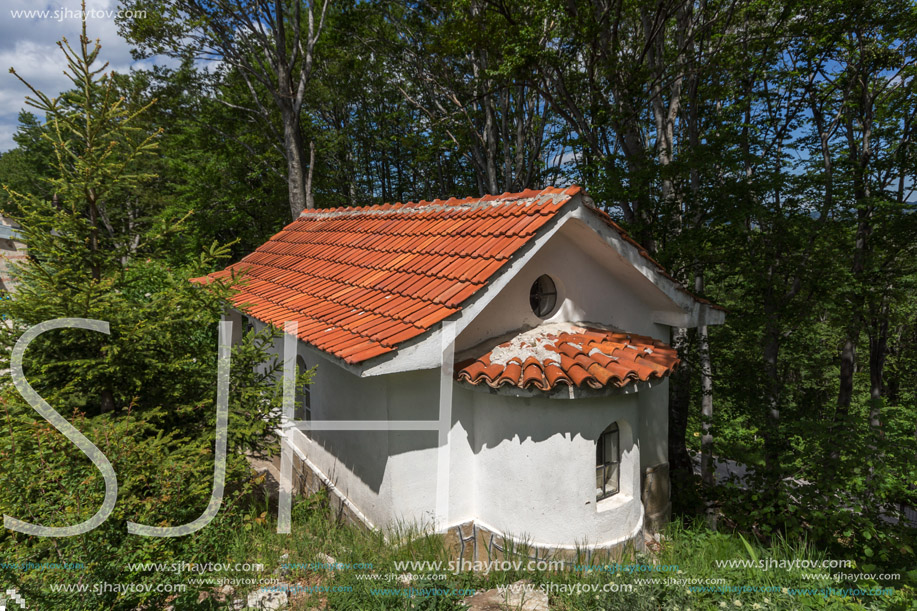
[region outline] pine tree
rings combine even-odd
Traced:
[[[52,540],[7,531],[0,535],[0,549],[12,560],[81,562],[89,568],[71,573],[77,580],[151,582],[163,580],[161,574],[133,573],[111,561],[160,561],[209,553],[241,519],[238,502],[251,491],[243,451],[264,451],[278,422],[280,395],[274,376],[280,365],[255,368],[267,360],[266,346],[273,332],[251,333],[233,348],[230,390],[226,499],[214,522],[196,536],[165,540],[127,534],[126,521],[173,527],[196,519],[209,500],[213,478],[217,345],[216,330],[232,288],[219,282],[202,288],[187,279],[207,273],[227,255],[228,247],[214,245],[197,259],[175,267],[162,239],[182,224],[160,221],[138,246],[116,232],[116,223],[106,223],[105,214],[116,215],[124,202],[136,200],[150,177],[143,169],[156,152],[157,131],[140,128],[149,104],[135,109],[119,95],[112,75],[98,61],[100,43],[91,44],[84,23],[78,48],[60,42],[73,88],[53,99],[20,79],[32,91],[28,103],[48,118],[40,131],[53,152],[48,189],[21,193],[5,186],[9,199],[2,210],[19,223],[30,258],[14,269],[20,284],[10,298],[0,302],[0,370],[8,369],[11,348],[27,328],[55,318],[75,317],[108,321],[110,335],[78,329],[59,329],[42,334],[30,344],[24,360],[24,376],[43,399],[81,431],[110,459],[118,479],[118,498],[113,512],[104,523],[86,534]],[[0,412],[6,433],[0,439],[0,513],[47,527],[80,524],[98,509],[103,495],[102,477],[77,447],[43,420],[16,391],[8,376],[0,379]],[[89,599],[80,593],[48,593],[41,575],[0,570],[0,577],[42,608],[119,608],[158,607],[167,594],[104,595]],[[198,598],[194,591],[173,604],[185,609]]]
[[[63,415],[78,411],[91,417],[99,414],[143,411],[158,412],[158,425],[165,429],[178,428],[189,434],[212,435],[213,414],[205,409],[214,399],[216,363],[216,323],[221,319],[233,287],[219,282],[205,287],[189,283],[189,278],[206,274],[228,255],[230,245],[214,244],[197,259],[175,266],[165,238],[182,227],[183,219],[173,222],[162,220],[146,236],[144,245],[131,244],[101,217],[104,209],[113,214],[152,177],[143,171],[143,160],[155,153],[158,130],[145,131],[136,126],[152,102],[132,110],[123,97],[117,96],[114,76],[98,66],[99,42],[91,46],[84,24],[77,51],[65,39],[60,43],[74,88],[53,99],[20,78],[33,94],[26,101],[48,117],[41,131],[54,153],[50,200],[34,193],[19,193],[5,187],[13,205],[3,211],[21,225],[20,232],[29,250],[29,259],[13,269],[19,283],[11,299],[0,301],[0,314],[9,324],[0,326],[0,368],[8,369],[10,349],[27,328],[56,318],[86,318],[109,322],[110,335],[62,328],[39,336],[30,346],[24,362],[26,375],[34,389]],[[273,331],[268,330],[257,337],[253,333],[234,348],[230,444],[259,452],[267,435],[277,423],[274,375],[278,367],[254,368],[269,359],[265,349]],[[23,403],[7,382],[3,384],[12,402]]]

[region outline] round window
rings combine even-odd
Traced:
[[[533,311],[538,317],[543,318],[552,313],[555,307],[557,300],[557,290],[554,282],[548,275],[541,275],[533,284],[530,290],[530,304]]]

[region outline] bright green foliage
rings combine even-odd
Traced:
[[[50,200],[53,194],[47,181],[53,162],[52,145],[42,135],[44,128],[33,114],[22,110],[19,114],[19,127],[13,138],[18,147],[0,155],[0,182],[11,190],[20,193],[40,194],[44,198]],[[0,190],[0,202],[4,202],[3,209],[11,205],[8,191]]]
[[[13,325],[0,331],[9,346],[25,328],[52,318],[77,317],[105,320],[111,325],[111,336],[64,329],[36,339],[26,358],[26,371],[38,392],[64,411],[78,408],[92,415],[113,409],[167,407],[165,420],[172,425],[198,419],[190,410],[201,410],[195,398],[209,395],[213,387],[216,355],[215,323],[219,320],[230,289],[220,285],[205,288],[188,282],[189,277],[203,275],[228,254],[226,248],[215,244],[197,258],[176,268],[162,258],[167,235],[181,229],[181,222],[161,226],[143,236],[103,232],[101,216],[93,220],[93,211],[117,210],[137,195],[139,182],[151,178],[135,168],[152,150],[152,136],[133,126],[150,104],[135,112],[125,109],[122,98],[113,98],[113,79],[93,66],[100,47],[90,51],[84,34],[78,56],[63,44],[70,66],[70,77],[78,88],[54,100],[35,90],[36,104],[49,114],[48,128],[42,134],[57,153],[56,175],[49,181],[59,197],[58,203],[32,195],[12,194],[18,209],[8,211],[18,222],[32,258],[15,270],[20,284],[13,299],[1,302],[2,313]],[[233,379],[239,388],[268,384],[268,374],[255,378],[244,365]],[[255,436],[264,433],[271,422],[254,418]]]
[[[88,534],[62,539],[37,538],[4,530],[0,543],[5,558],[14,563],[42,562],[83,564],[86,570],[57,570],[52,572],[3,570],[4,583],[17,587],[33,608],[54,609],[134,608],[140,601],[162,599],[160,594],[121,596],[111,592],[104,594],[54,593],[48,584],[111,582],[159,583],[171,581],[171,575],[160,573],[141,578],[126,565],[137,562],[187,560],[197,555],[194,538],[170,539],[129,536],[126,532],[127,520],[152,525],[177,525],[191,521],[202,513],[209,499],[213,475],[212,457],[213,440],[197,433],[189,435],[180,430],[163,433],[161,410],[89,417],[76,413],[69,418],[110,460],[119,478],[119,497],[115,510],[106,522]],[[98,471],[75,446],[46,423],[36,422],[34,412],[14,406],[6,399],[3,417],[10,433],[2,442],[4,492],[0,500],[3,513],[43,525],[65,525],[79,522],[96,512],[104,495],[104,485]],[[226,470],[233,490],[246,489],[247,464],[239,455],[231,454]],[[234,511],[231,492],[224,502],[222,513]]]
[[[91,50],[84,23],[78,52],[64,39],[60,44],[69,66],[65,72],[75,88],[55,99],[27,85],[35,97],[26,97],[26,103],[48,116],[48,128],[43,137],[51,143],[55,161],[54,174],[48,181],[58,198],[58,206],[21,205],[21,213],[28,243],[33,251],[48,254],[48,266],[67,268],[70,273],[83,271],[88,278],[97,281],[114,270],[121,257],[126,256],[126,244],[119,242],[117,234],[103,238],[102,227],[106,217],[105,207],[118,190],[135,187],[150,176],[138,171],[136,161],[156,148],[155,133],[143,133],[134,125],[136,117],[147,108],[129,109],[122,98],[117,96],[111,75],[103,73],[108,64],[97,66],[96,61],[101,47],[97,41]],[[88,252],[63,248],[64,239],[73,244],[88,243]],[[81,278],[72,278],[77,283]]]
[[[139,104],[155,98],[158,102],[141,118],[152,129],[163,128],[156,160],[157,179],[154,187],[162,210],[157,216],[172,219],[187,218],[181,231],[168,236],[170,260],[179,266],[215,241],[230,246],[233,258],[237,259],[250,252],[289,221],[285,203],[287,197],[285,184],[272,169],[283,162],[283,156],[267,142],[259,125],[208,95],[216,76],[196,72],[189,62],[176,69],[158,68],[152,72],[136,71],[120,78],[124,89],[130,91]],[[223,96],[226,101],[237,104],[242,84],[234,81],[225,85]]]
[[[120,482],[115,512],[102,526],[82,536],[54,539],[27,536],[5,530],[0,535],[0,551],[12,562],[83,563],[87,569],[47,574],[4,569],[3,582],[17,587],[35,609],[134,609],[147,603],[159,605],[171,595],[165,592],[83,594],[51,591],[52,583],[172,583],[170,574],[129,570],[127,563],[150,561],[215,561],[221,539],[237,520],[238,504],[252,489],[242,452],[269,453],[281,399],[274,376],[281,366],[266,351],[277,335],[272,329],[245,335],[233,348],[230,393],[227,488],[221,511],[208,529],[187,537],[161,539],[127,534],[126,521],[173,527],[196,519],[206,507],[212,487],[216,406],[217,326],[233,289],[220,283],[203,287],[188,280],[207,273],[227,257],[228,248],[216,245],[176,267],[166,249],[171,235],[182,227],[165,215],[145,224],[136,212],[153,199],[143,190],[155,177],[144,170],[154,160],[156,129],[143,122],[150,104],[132,109],[117,92],[114,78],[95,65],[100,46],[91,49],[84,31],[78,51],[62,43],[74,89],[53,99],[33,89],[32,105],[47,114],[47,125],[34,129],[55,154],[48,172],[50,191],[20,193],[9,189],[10,201],[4,212],[19,222],[31,258],[16,268],[17,291],[0,302],[1,369],[8,369],[10,350],[25,329],[53,318],[76,317],[108,321],[111,335],[64,328],[38,337],[30,346],[23,365],[26,377],[39,394],[96,444],[111,461]],[[3,514],[51,527],[78,523],[96,512],[105,491],[100,474],[82,453],[25,403],[7,377],[0,384],[4,436],[0,445],[0,508]]]
[[[878,586],[895,588],[880,596],[845,596],[824,590],[828,587],[871,590],[879,584],[854,578],[875,568],[861,565],[824,570],[808,568],[837,558],[811,545],[804,537],[793,541],[777,537],[769,547],[735,533],[712,532],[702,524],[676,520],[666,528],[662,544],[645,553],[630,548],[613,555],[579,553],[566,556],[560,570],[528,569],[533,550],[525,544],[509,545],[506,560],[521,563],[520,568],[485,573],[451,569],[449,562],[457,559],[443,537],[411,527],[395,528],[385,536],[342,523],[321,494],[299,499],[293,507],[292,535],[277,535],[272,516],[252,507],[243,525],[226,543],[231,555],[243,555],[248,561],[265,564],[265,570],[249,577],[267,576],[282,567],[285,582],[325,588],[317,592],[295,594],[292,609],[325,608],[346,611],[353,609],[464,609],[459,595],[441,593],[469,588],[478,591],[511,584],[523,578],[535,586],[555,588],[549,595],[549,608],[563,611],[635,609],[642,611],[723,609],[769,609],[791,611],[799,609],[842,609],[857,610],[908,609],[913,600],[916,575],[903,572],[903,580]],[[336,570],[304,568],[317,562],[318,553],[330,556],[342,567]],[[441,569],[398,570],[395,562],[441,563]],[[749,588],[744,592],[723,592],[718,587]],[[423,588],[441,590],[439,595],[423,595]]]

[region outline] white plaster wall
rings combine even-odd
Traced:
[[[439,435],[434,431],[393,431],[388,434],[390,442],[390,454],[386,467],[386,480],[391,490],[391,514],[388,522],[382,525],[390,527],[398,525],[420,528],[429,527],[434,521],[437,467],[435,450]],[[437,420],[439,416],[439,385],[438,370],[423,370],[385,376],[389,401],[389,412],[391,420]]]
[[[641,433],[640,441],[641,445],[641,473],[647,468],[668,462],[668,416],[669,394],[669,380],[666,378],[643,385],[636,395],[638,402],[639,426]]]
[[[520,540],[543,546],[610,545],[630,537],[641,524],[640,479],[643,466],[655,463],[642,458],[643,448],[665,443],[665,433],[643,429],[647,410],[664,411],[664,388],[658,387],[626,395],[574,400],[507,397],[453,385],[453,416],[450,434],[448,481],[437,481],[438,450],[435,432],[398,431],[388,432],[314,432],[312,441],[296,435],[297,445],[376,526],[389,530],[402,524],[428,528],[434,521],[437,495],[443,485],[448,487],[448,526],[473,520]],[[385,411],[393,419],[436,419],[438,408],[438,369],[362,380],[328,362],[320,365],[313,387],[314,419],[385,419]],[[612,421],[621,425],[622,469],[620,494],[596,504],[595,496],[595,439]],[[386,380],[384,402],[367,397],[336,404],[334,396],[318,390],[326,384],[345,384],[357,395],[373,390],[370,380]]]
[[[392,453],[389,442],[389,431],[312,431],[309,436],[297,433],[291,436],[292,441],[374,525],[388,525],[394,518],[391,483],[386,477],[389,457]],[[389,420],[389,385],[396,376],[360,378],[347,371],[303,342],[298,342],[298,354],[309,368],[317,366],[311,386],[312,420]],[[282,359],[284,337],[278,337],[269,352],[277,359]],[[234,321],[234,339],[238,338],[241,318],[232,312],[228,318]],[[260,321],[252,320],[256,331],[261,331],[266,325]]]
[[[297,434],[293,437],[295,444],[375,526],[390,530],[401,526],[427,528],[433,524],[439,483],[437,479],[437,431],[313,431],[309,436]],[[313,420],[437,420],[439,416],[439,370],[422,370],[368,378],[359,378],[301,342],[298,351],[309,367],[318,366],[311,386],[312,414]],[[463,493],[472,488],[470,445],[463,437],[463,427],[470,417],[466,408],[457,405],[453,410],[453,428],[449,437],[457,442],[450,444],[450,476],[445,484],[450,490],[449,506],[464,515],[473,514],[470,498]],[[282,339],[274,349],[280,355]]]
[[[458,337],[456,346],[459,352],[475,346],[487,340],[517,329],[534,327],[545,322],[583,321],[600,323],[629,332],[650,336],[666,342],[670,340],[668,327],[652,323],[653,309],[672,308],[668,300],[611,247],[578,221],[572,220],[552,237],[510,281],[505,288]],[[532,312],[529,301],[530,287],[541,274],[548,274],[557,285],[559,305],[547,319],[541,319]]]
[[[375,524],[386,524],[392,520],[392,487],[385,477],[389,457],[392,453],[388,431],[312,431],[309,438],[297,436],[299,447],[320,470]],[[318,364],[311,388],[312,420],[389,420],[389,395],[386,378],[359,378],[329,361],[317,356],[315,352],[300,343],[299,354],[310,368]]]
[[[526,540],[533,544],[561,547],[610,544],[629,538],[640,525],[643,511],[640,496],[639,444],[634,441],[639,435],[638,401],[635,396],[569,401],[517,398],[466,391],[475,408],[477,487],[477,516],[481,522],[518,540]],[[595,496],[595,441],[605,428],[616,421],[621,425],[622,468],[620,493],[597,504]]]
[[[642,448],[665,442],[664,434],[642,429],[646,409],[664,410],[664,388],[645,389],[633,394],[571,401],[536,398],[518,398],[480,392],[453,385],[453,420],[450,435],[448,481],[437,481],[436,432],[315,432],[313,442],[297,436],[299,447],[376,526],[388,529],[401,525],[430,526],[434,521],[437,494],[442,486],[448,486],[448,526],[473,520],[518,539],[545,546],[609,545],[628,538],[641,524],[640,475],[647,461],[642,458]],[[436,419],[438,407],[438,370],[429,370],[410,374],[385,376],[388,414],[393,419]],[[356,395],[372,389],[367,383],[330,363],[320,366],[313,390],[314,418],[383,418],[379,403],[368,396],[363,400],[340,403],[317,389],[323,382],[348,384]],[[622,428],[622,463],[621,493],[597,504],[595,500],[595,441],[602,430],[616,420]],[[320,436],[336,436],[332,444],[322,444]]]

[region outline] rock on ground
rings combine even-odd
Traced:
[[[276,610],[284,608],[288,603],[288,596],[287,591],[259,589],[249,594],[247,600],[247,607],[260,610]],[[286,584],[277,584],[278,588]]]
[[[465,598],[462,602],[469,607],[469,611],[549,611],[547,594],[539,589],[534,588],[533,584],[524,580],[520,580],[509,586],[506,592],[502,593],[495,589],[480,592],[471,597]]]

